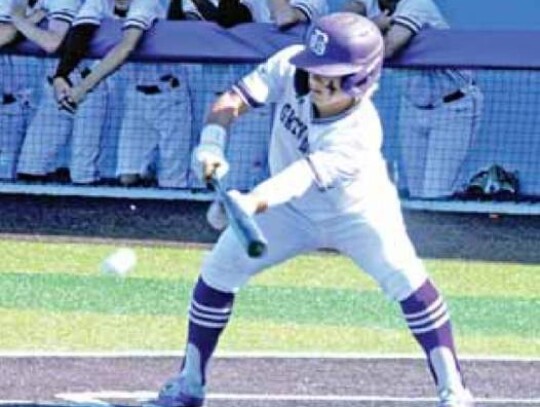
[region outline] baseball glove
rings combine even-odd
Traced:
[[[474,199],[504,201],[513,200],[517,199],[519,191],[519,180],[517,176],[517,172],[511,172],[506,170],[500,165],[494,164],[488,168],[484,169],[473,175],[463,191],[460,197],[466,199]]]

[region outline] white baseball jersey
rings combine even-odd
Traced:
[[[0,89],[4,89],[7,93],[14,93],[21,89],[26,88],[31,81],[36,79],[36,69],[37,59],[32,62],[28,56],[23,58],[14,56],[11,62],[5,62],[2,71],[3,84],[0,84]],[[46,18],[50,21],[56,20],[65,22],[71,25],[83,0],[38,0],[33,6],[26,9],[28,14],[41,9],[47,13]],[[0,23],[11,23],[11,10],[16,0],[0,0]]]
[[[311,20],[319,16],[329,14],[328,5],[326,0],[291,0],[291,5],[300,10]],[[241,0],[241,3],[245,5],[250,11],[254,22],[268,23],[273,21],[270,8],[267,0]],[[202,17],[192,0],[184,0],[183,6],[186,13],[192,13]],[[217,8],[220,0],[210,0]]]
[[[167,10],[163,1],[136,0],[132,0],[126,17],[123,23],[123,28],[137,27],[146,30],[150,28],[157,18],[161,18],[165,16]],[[99,25],[104,18],[117,18],[114,13],[115,7],[115,0],[86,0],[76,17],[74,25],[85,24],[92,24]]]
[[[321,119],[315,117],[309,94],[301,96],[297,94],[294,83],[296,69],[288,60],[303,49],[303,45],[294,45],[279,52],[257,68],[254,72],[242,79],[234,88],[248,104],[254,107],[275,102],[276,106],[269,152],[269,167],[273,176],[297,160],[307,159],[312,169],[314,184],[308,194],[297,203],[315,217],[335,216],[336,211],[347,210],[373,189],[378,187],[382,190],[389,184],[385,164],[380,151],[382,143],[382,131],[379,117],[370,99],[366,97],[361,102],[337,117]]]
[[[47,12],[47,19],[51,20],[55,19],[72,23],[76,13],[81,4],[81,0],[38,0],[33,7],[28,7],[28,13],[29,13],[35,10],[43,10]],[[0,22],[11,22],[11,18],[10,14],[15,0],[2,0],[0,3]]]

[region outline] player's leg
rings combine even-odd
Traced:
[[[364,207],[362,213],[329,225],[336,248],[353,259],[355,263],[375,279],[389,298],[399,302],[406,322],[410,330],[424,351],[441,399],[440,407],[462,407],[469,406],[470,396],[464,386],[455,348],[449,313],[444,299],[428,276],[421,261],[417,256],[405,229],[397,198],[392,191],[373,201],[370,207]]]
[[[232,314],[235,295],[248,281],[255,274],[271,266],[286,260],[300,253],[312,250],[318,246],[318,233],[305,219],[286,206],[281,206],[257,216],[257,222],[268,241],[268,250],[264,257],[252,258],[247,256],[245,249],[239,242],[234,232],[229,228],[224,231],[209,256],[203,264],[201,274],[193,291],[189,313],[188,338],[180,374],[165,385],[160,393],[158,400],[153,401],[149,405],[166,406],[181,406],[192,407],[202,405],[204,397],[208,363]]]
[[[160,135],[159,146],[158,181],[160,187],[171,188],[187,188],[191,156],[192,138],[192,124],[193,120],[190,96],[187,87],[187,76],[179,73],[175,76],[179,85],[160,95],[160,112],[156,119],[155,127],[159,130]]]
[[[156,95],[146,95],[136,90],[134,86],[126,91],[125,99],[126,103],[125,111],[121,126],[118,142],[117,153],[117,163],[116,174],[122,184],[128,186],[135,185],[139,183],[143,178],[148,177],[148,169],[155,157],[155,152],[159,137],[159,133],[152,125],[156,107],[155,100]]]
[[[54,97],[52,87],[48,81],[46,81],[43,89],[41,98],[36,112],[28,127],[22,146],[17,168],[18,174],[25,174],[33,176],[44,176],[56,170],[59,151],[66,143],[72,131],[73,125],[73,114],[58,109],[58,105]]]
[[[107,80],[98,85],[93,91],[89,93],[78,109],[75,117],[73,131],[71,141],[71,149],[70,172],[72,182],[78,184],[90,184],[98,180],[99,176],[98,165],[98,161],[101,150],[101,142],[103,127],[106,117],[108,106],[108,101],[109,89]]]
[[[11,180],[15,179],[17,161],[22,140],[24,136],[24,127],[25,121],[23,108],[19,102],[13,95],[9,94],[0,95],[0,180]]]
[[[463,166],[479,127],[479,120],[483,103],[483,96],[474,86],[470,93],[459,100],[443,104],[432,111],[431,127],[425,165],[425,179],[423,187],[423,196],[430,198],[449,197],[456,191]]]
[[[406,177],[407,185],[407,189],[411,197],[423,197],[423,186],[425,171],[425,165],[426,153],[428,145],[428,126],[430,118],[428,110],[420,110],[405,98],[402,98],[398,122],[398,132],[403,169]]]

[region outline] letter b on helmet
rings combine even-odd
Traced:
[[[311,73],[329,77],[343,77],[342,89],[353,96],[362,96],[380,77],[384,55],[384,42],[379,30],[369,19],[353,13],[342,12],[327,15],[316,21],[308,30],[305,43],[306,48],[290,60],[292,64]]]

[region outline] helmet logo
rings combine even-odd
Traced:
[[[324,32],[317,28],[315,28],[312,32],[309,39],[308,44],[309,48],[312,52],[318,56],[323,56],[326,52],[327,45],[329,40],[328,34]]]

